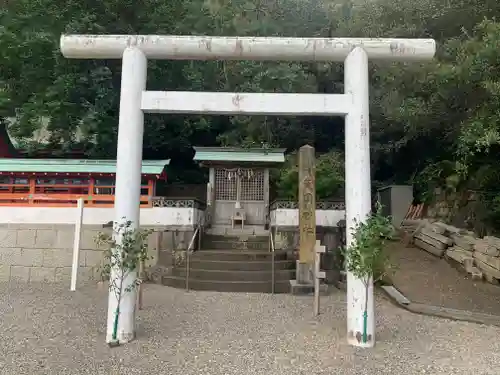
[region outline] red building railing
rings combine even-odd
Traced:
[[[94,177],[76,178],[37,176],[14,176],[4,176],[0,183],[0,206],[44,206],[53,207],[76,206],[78,199],[83,198],[85,206],[106,207],[114,207],[115,193],[114,181],[106,181],[106,183]],[[143,180],[140,201],[141,206],[150,207],[152,204],[152,199],[154,192],[154,180]]]

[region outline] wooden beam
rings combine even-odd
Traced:
[[[92,197],[94,196],[95,192],[95,178],[92,176],[90,176],[89,179],[89,193],[88,191],[89,196],[91,199],[86,202],[87,206],[93,206],[93,201]]]
[[[154,183],[152,179],[149,179],[148,182],[148,196],[150,197],[149,201],[151,206],[152,206],[152,199],[154,192]]]
[[[36,191],[36,176],[30,176],[29,179],[29,190],[30,196],[29,203],[32,204],[33,204],[33,195],[35,195]]]

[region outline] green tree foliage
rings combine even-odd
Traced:
[[[437,59],[427,63],[371,63],[370,68],[372,179],[378,183],[399,183],[416,182],[423,193],[437,186],[480,190],[486,204],[494,208],[500,181],[499,152],[499,118],[500,91],[499,74],[500,2],[493,0],[313,0],[262,1],[258,0],[202,0],[172,1],[144,0],[139,5],[130,0],[79,1],[19,0],[1,2],[0,15],[0,122],[15,118],[9,133],[35,150],[38,146],[28,142],[34,132],[41,127],[42,119],[48,120],[49,147],[62,153],[77,147],[93,157],[113,157],[116,149],[121,61],[67,60],[59,52],[60,33],[133,33],[331,37],[432,37],[438,41]],[[144,156],[148,158],[187,158],[191,146],[235,145],[252,146],[265,144],[296,150],[305,143],[313,144],[319,154],[341,155],[343,148],[343,120],[337,118],[246,116],[175,116],[147,115],[145,123]],[[150,61],[148,72],[148,88],[155,90],[186,90],[337,93],[343,90],[343,64],[266,62],[234,62]],[[291,197],[294,166],[281,174],[280,192]],[[327,195],[336,190],[340,176],[333,161],[332,187],[317,189]]]
[[[316,158],[316,200],[323,200],[335,198],[343,194],[344,182],[344,155],[336,151],[331,151]],[[296,152],[287,157],[286,166],[281,169],[277,184],[278,197],[282,199],[287,199],[296,201],[298,198],[298,156]]]

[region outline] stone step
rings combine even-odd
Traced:
[[[264,251],[269,250],[269,242],[237,241],[228,241],[230,240],[219,241],[209,240],[203,239],[202,245],[202,249],[209,249],[232,250],[230,249],[239,250],[262,250]]]
[[[242,235],[224,235],[206,234],[202,236],[202,249],[217,249],[226,250],[237,249],[260,250],[269,250],[269,236]]]
[[[189,282],[189,289],[193,290],[208,291],[229,292],[252,293],[272,293],[272,286],[271,282],[265,281],[254,282],[234,281],[218,281],[212,280],[190,279]],[[164,276],[162,279],[162,284],[164,285],[182,289],[186,288],[186,280],[184,277],[170,276]],[[274,285],[275,289],[275,293],[289,293],[290,289],[290,284],[288,279],[283,281],[276,281]]]
[[[190,257],[190,260],[203,260],[226,261],[244,261],[248,262],[257,261],[266,261],[270,263],[272,259],[272,253],[268,251],[234,250],[202,250],[194,252]],[[287,253],[284,251],[277,251],[275,254],[275,260],[287,260]]]
[[[190,280],[220,281],[239,282],[272,282],[272,273],[269,265],[267,265],[266,269],[262,270],[249,271],[221,270],[214,270],[196,269],[190,268],[189,273]],[[288,281],[295,278],[295,270],[275,270],[274,276],[276,281]],[[172,275],[178,277],[185,278],[187,271],[185,268],[175,268]]]
[[[245,225],[244,230],[239,227],[232,228],[231,225],[223,225],[215,224],[215,226],[207,229],[205,233],[209,235],[226,235],[233,236],[250,235],[254,235],[268,237],[269,235],[269,230],[267,230],[261,225]]]
[[[190,258],[190,265],[191,269],[217,270],[236,271],[256,271],[270,269],[271,267],[271,259],[260,261],[237,260],[230,261],[207,259]],[[294,270],[296,266],[296,262],[292,260],[275,260],[274,266],[276,270],[290,269]]]
[[[203,240],[212,241],[221,241],[238,242],[242,241],[253,242],[260,242],[269,243],[269,236],[255,235],[248,235],[244,234],[238,235],[226,235],[206,234],[202,235]]]

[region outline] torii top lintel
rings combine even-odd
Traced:
[[[171,60],[246,60],[291,61],[343,61],[355,47],[363,47],[370,60],[405,61],[423,61],[433,59],[436,49],[436,42],[432,39],[326,38],[247,37],[176,36],[172,35],[62,35],[60,42],[61,53],[67,58],[90,59],[120,59],[127,47],[137,46],[149,59]]]

